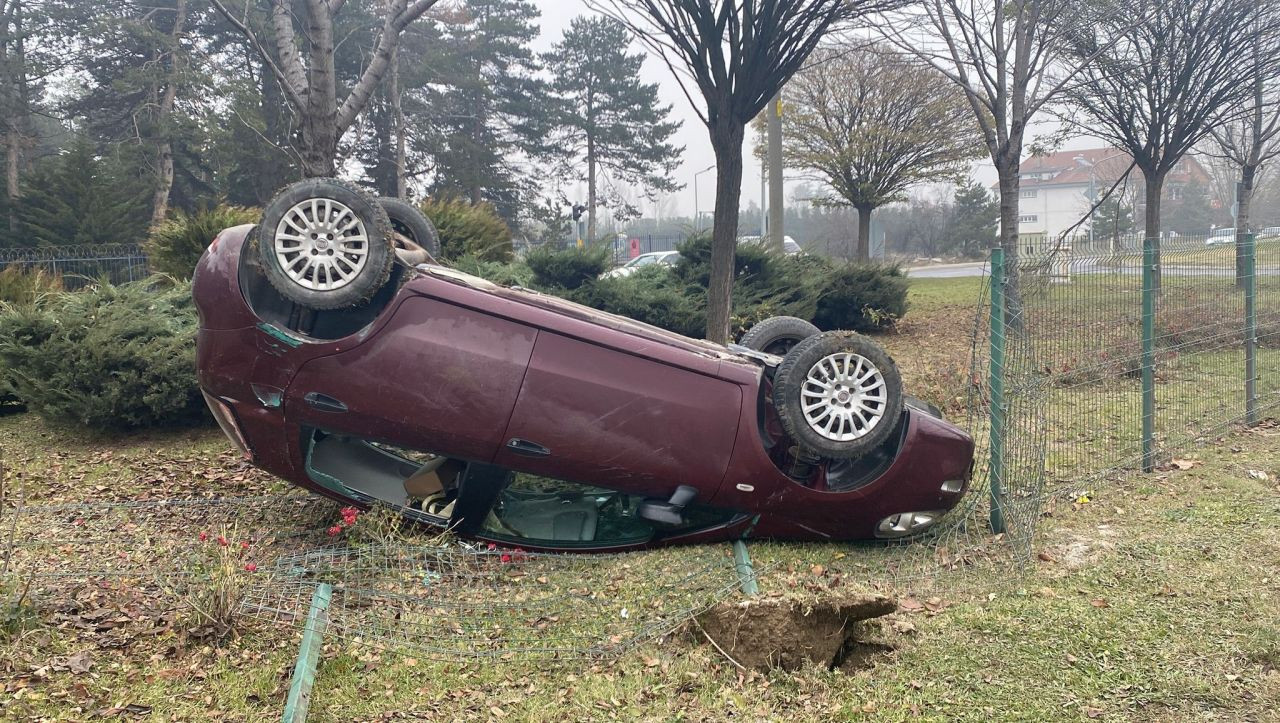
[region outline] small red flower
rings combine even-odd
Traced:
[[[351,525],[355,523],[359,515],[359,511],[357,508],[348,506],[341,509],[340,512],[343,522],[347,525]]]
[[[255,563],[250,562],[244,565],[244,570],[250,572],[254,572],[258,569]]]
[[[327,534],[332,537],[336,536],[342,532],[342,527],[338,525],[335,525],[327,529]]]
[[[487,550],[491,551],[495,550],[498,546],[494,543],[490,542],[487,546]]]
[[[240,545],[241,549],[249,549],[251,544],[247,541],[241,541]]]
[[[198,538],[200,542],[204,542],[208,540],[209,536],[207,532],[203,531],[199,533]]]
[[[509,554],[503,553],[500,558],[501,562],[506,563],[510,563],[512,560],[512,556]]]
[[[225,536],[219,535],[217,539],[217,543],[221,546],[226,547],[229,543]]]

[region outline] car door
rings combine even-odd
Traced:
[[[539,336],[496,464],[556,478],[649,495],[665,495],[683,483],[700,489],[700,499],[709,499],[722,482],[733,448],[742,402],[741,388],[728,381],[544,329]]]
[[[430,297],[414,295],[402,302],[390,322],[371,338],[349,350],[305,362],[292,381],[286,396],[286,415],[297,424],[479,462],[490,462],[500,446],[537,337],[537,330],[517,322]]]

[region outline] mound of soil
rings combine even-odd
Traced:
[[[697,617],[698,624],[723,652],[745,667],[763,671],[775,668],[795,671],[808,662],[832,668],[840,666],[849,651],[861,650],[860,644],[855,638],[861,621],[886,615],[896,611],[897,603],[887,596],[868,594],[848,595],[819,600],[801,601],[780,596],[755,598],[734,602],[722,602]]]

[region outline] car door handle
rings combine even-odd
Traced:
[[[310,392],[304,396],[304,401],[314,409],[325,412],[336,413],[344,413],[348,411],[348,406],[336,398],[317,392]]]
[[[517,438],[513,438],[507,444],[507,448],[516,454],[528,457],[545,457],[551,454],[551,449],[530,441]]]

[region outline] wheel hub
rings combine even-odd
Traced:
[[[806,423],[822,437],[835,441],[853,441],[866,435],[878,425],[885,415],[887,404],[887,386],[882,372],[866,358],[850,352],[840,352],[824,357],[810,368],[801,391],[801,408]]]
[[[323,198],[305,200],[291,207],[283,216],[276,229],[273,250],[281,267],[293,282],[309,290],[326,291],[339,289],[353,281],[366,265],[369,241],[365,224],[351,208],[335,200]]]

